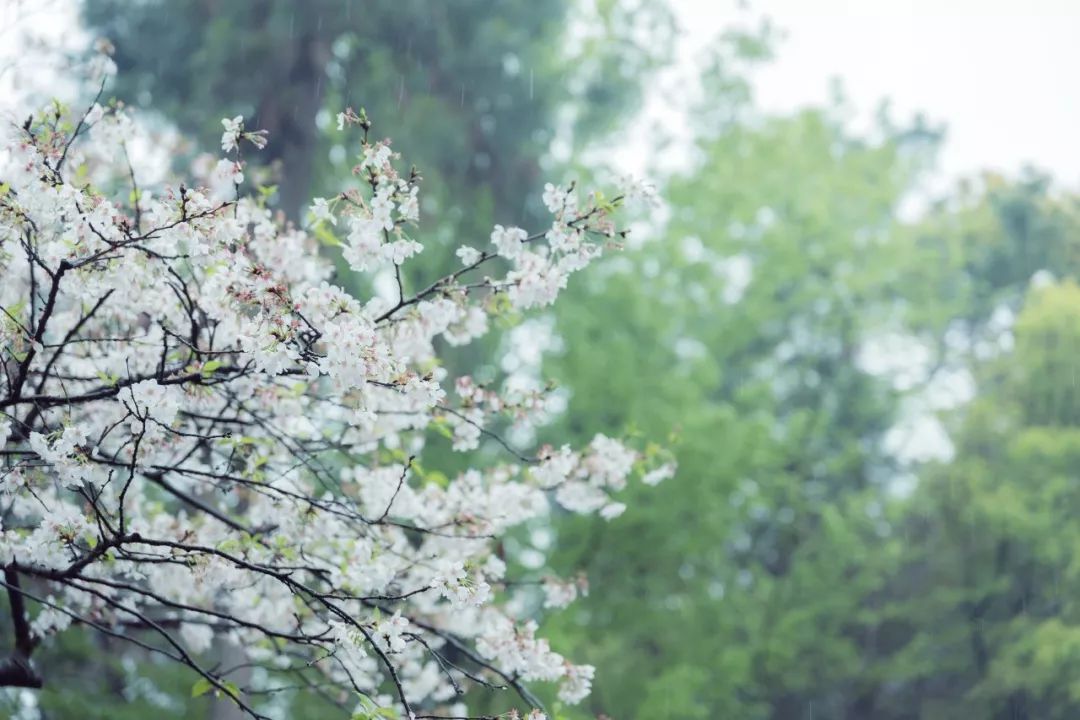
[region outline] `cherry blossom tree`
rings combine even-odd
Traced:
[[[236,118],[223,120],[222,157],[200,181],[140,189],[127,159],[133,119],[117,104],[99,105],[101,93],[87,111],[75,114],[58,102],[0,131],[0,367],[0,560],[15,640],[0,668],[0,686],[39,687],[50,678],[33,660],[35,647],[58,632],[98,632],[171,659],[193,670],[193,692],[229,698],[251,717],[268,717],[258,698],[286,686],[330,697],[354,717],[469,718],[462,696],[471,686],[515,691],[504,717],[546,717],[529,683],[559,682],[558,698],[572,704],[587,696],[595,669],[563,659],[540,637],[530,608],[566,605],[584,588],[580,580],[525,583],[509,577],[499,539],[514,526],[543,520],[553,507],[612,518],[623,510],[615,495],[634,474],[653,484],[673,470],[667,458],[598,434],[586,448],[552,447],[524,450],[507,439],[505,429],[533,424],[547,411],[547,394],[502,382],[449,376],[439,353],[485,334],[492,316],[547,306],[576,272],[623,239],[612,214],[640,185],[612,198],[549,185],[542,196],[553,222],[535,232],[496,225],[489,240],[460,247],[461,268],[420,288],[406,288],[400,267],[424,249],[418,235],[420,178],[384,140],[375,140],[366,114],[348,110],[337,119],[360,140],[354,187],[311,204],[307,228],[292,226],[266,206],[265,193],[244,194],[244,152],[263,147],[268,139]],[[493,444],[502,457],[450,478],[421,464],[424,447],[444,434],[461,453]],[[389,279],[390,292],[356,299],[333,283],[333,263],[319,252],[320,240],[337,244],[351,271]],[[205,660],[211,644],[222,639],[244,649],[248,666],[266,667],[264,686],[240,685],[249,676]]]

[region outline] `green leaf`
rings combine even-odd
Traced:
[[[195,698],[204,695],[214,689],[216,687],[206,678],[201,678],[192,686],[191,693],[191,697]]]
[[[232,682],[228,681],[222,683],[228,696],[234,701],[238,701],[240,696],[240,691],[239,686]]]
[[[223,365],[223,362],[219,360],[212,360],[207,362],[202,366],[201,373],[204,376],[208,376],[212,374]]]
[[[440,471],[431,471],[425,474],[424,479],[426,483],[434,485],[441,488],[447,488],[450,482],[448,476],[444,473]]]
[[[107,385],[111,386],[115,386],[119,380],[119,376],[108,373],[102,371],[98,371],[97,376],[101,381]]]
[[[325,222],[318,222],[313,228],[314,236],[324,245],[331,247],[341,247],[342,243],[329,228]]]
[[[359,695],[359,702],[361,706],[351,717],[351,720],[374,720],[378,717],[396,717],[396,713],[394,716],[386,716],[381,714],[385,708],[380,708],[368,697],[363,695]]]
[[[452,439],[454,435],[453,432],[445,418],[437,418],[430,423],[429,427],[430,427],[443,436],[448,439]]]

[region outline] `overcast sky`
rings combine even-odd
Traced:
[[[899,118],[921,110],[929,119],[946,123],[949,133],[942,158],[942,171],[951,176],[988,168],[1013,172],[1028,162],[1047,169],[1070,188],[1080,185],[1080,0],[757,0],[748,4],[754,11],[766,14],[787,32],[776,61],[760,73],[756,94],[765,108],[783,110],[828,99],[830,77],[840,77],[855,107],[871,113],[882,98],[890,98]],[[736,0],[673,0],[685,28],[684,54],[702,46],[738,14]]]

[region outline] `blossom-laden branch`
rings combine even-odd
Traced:
[[[593,668],[571,663],[551,649],[529,617],[515,615],[511,596],[540,582],[508,580],[498,538],[510,528],[549,514],[551,501],[570,511],[614,517],[624,508],[614,497],[636,472],[651,484],[672,473],[669,463],[599,434],[586,448],[518,449],[500,435],[501,423],[527,423],[547,406],[544,394],[449,377],[437,350],[484,335],[491,315],[548,305],[575,272],[622,239],[611,214],[620,202],[548,185],[543,197],[553,224],[538,234],[496,225],[489,249],[460,248],[462,268],[413,292],[404,286],[400,267],[424,248],[412,235],[419,221],[419,175],[400,174],[388,141],[369,141],[370,120],[349,110],[340,120],[363,129],[357,188],[314,203],[307,232],[275,218],[261,197],[244,197],[242,145],[264,146],[265,134],[245,130],[242,117],[223,121],[222,158],[205,183],[164,189],[156,196],[137,186],[125,144],[133,125],[122,109],[95,104],[77,119],[58,104],[4,130],[0,179],[0,553],[16,642],[0,669],[0,684],[41,686],[31,655],[36,645],[72,625],[104,633],[186,665],[198,675],[197,690],[229,697],[252,717],[264,717],[260,699],[291,689],[331,698],[349,712],[416,717],[467,717],[460,696],[471,686],[517,690],[535,720],[544,716],[527,683],[559,680],[561,700],[576,703],[588,694]],[[393,296],[357,299],[331,283],[331,263],[319,255],[317,236],[334,239],[332,228],[343,228],[342,253],[353,271],[394,278]],[[504,459],[448,479],[417,461],[435,429],[451,437],[455,450],[471,452],[487,437]],[[199,659],[217,638],[246,649],[245,667],[263,666],[285,684],[238,687],[236,669],[207,666]],[[586,585],[546,578],[546,606],[562,606]],[[109,199],[128,193],[127,205]]]

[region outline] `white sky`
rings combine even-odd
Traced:
[[[1049,170],[1064,184],[1075,188],[1080,182],[1080,0],[756,0],[749,3],[750,10],[770,16],[786,34],[775,61],[758,74],[757,97],[765,109],[788,110],[809,103],[823,103],[829,97],[829,78],[840,77],[850,101],[859,110],[871,113],[881,99],[890,98],[898,120],[921,110],[934,124],[944,122],[948,129],[941,170],[950,177],[989,168],[1013,173],[1027,162]],[[682,51],[686,59],[740,14],[736,0],[672,0],[685,29]]]

